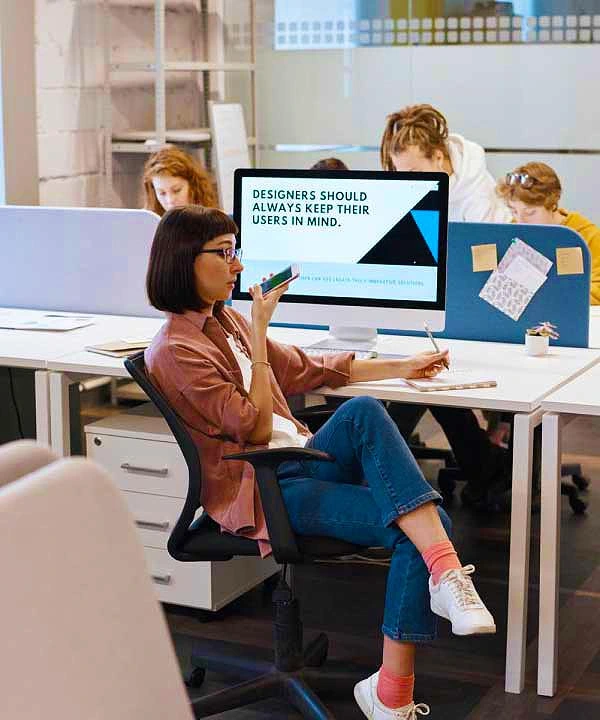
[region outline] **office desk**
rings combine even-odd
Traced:
[[[101,343],[122,337],[140,336],[151,337],[156,333],[163,321],[159,319],[101,315],[91,315],[94,319],[94,324],[70,331],[53,331],[0,329],[0,366],[33,369],[35,374],[36,434],[38,441],[51,444],[51,419],[49,362],[68,353],[75,352],[88,345]],[[38,319],[52,310],[36,310],[0,308],[0,313],[10,312],[11,316],[23,321]],[[69,313],[60,311],[60,315],[78,315],[81,313]]]
[[[513,497],[511,521],[506,687],[507,692],[519,692],[523,690],[528,583],[533,431],[542,419],[541,402],[548,394],[600,361],[600,350],[556,348],[542,358],[527,358],[522,345],[500,344],[450,340],[443,343],[450,348],[453,365],[489,375],[491,366],[498,387],[446,392],[422,393],[408,388],[400,383],[361,383],[335,390],[320,388],[318,394],[341,396],[371,395],[379,398],[401,402],[501,410],[515,413],[513,475]],[[122,360],[83,351],[66,354],[49,362],[52,427],[52,446],[60,454],[68,454],[68,385],[76,374],[95,374],[128,377]],[[411,354],[429,349],[429,345],[422,337],[384,336],[378,338],[377,349],[380,353]],[[269,335],[276,341],[307,345],[325,337],[324,331],[291,328],[270,328]]]
[[[538,663],[538,694],[551,696],[555,694],[557,683],[559,593],[560,571],[561,469],[561,442],[562,428],[578,415],[600,416],[600,366],[595,366],[544,399],[542,406],[543,411],[541,491],[540,570],[539,648]]]

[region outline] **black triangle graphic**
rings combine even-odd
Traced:
[[[408,213],[369,250],[358,262],[366,264],[401,265],[436,266],[437,264],[422,234],[411,213]]]

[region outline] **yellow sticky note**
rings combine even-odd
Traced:
[[[490,271],[495,270],[498,264],[497,257],[497,249],[496,244],[471,245],[473,268],[473,272]]]
[[[583,260],[581,247],[565,247],[556,249],[556,259],[557,275],[569,275],[584,274],[584,269]]]

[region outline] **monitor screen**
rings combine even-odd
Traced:
[[[292,264],[299,265],[300,275],[281,300],[287,303],[440,310],[445,307],[448,176],[443,173],[406,173],[346,171],[237,170],[235,174],[234,217],[240,230],[238,242],[243,252],[242,262],[244,266],[233,295],[234,300],[249,300],[248,287]]]

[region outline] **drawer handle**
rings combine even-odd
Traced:
[[[148,474],[149,475],[159,476],[163,477],[168,475],[168,468],[151,468],[140,466],[133,465],[129,463],[123,463],[119,466],[127,472]]]
[[[158,584],[165,585],[169,585],[171,582],[171,573],[166,573],[162,575],[152,574],[151,576],[153,581]]]
[[[139,528],[152,530],[167,531],[169,528],[169,521],[152,521],[148,520],[136,519],[136,524]]]

